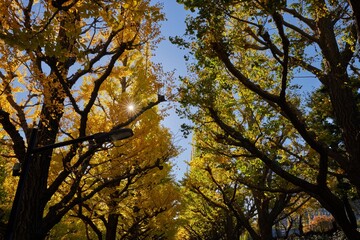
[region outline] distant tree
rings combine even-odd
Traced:
[[[310,226],[310,231],[317,232],[325,232],[331,230],[333,227],[333,220],[332,216],[322,215],[318,216],[316,216],[311,220],[309,224]]]
[[[271,239],[274,226],[281,221],[288,219],[304,205],[310,198],[299,192],[294,186],[281,179],[276,175],[265,165],[260,160],[249,163],[245,153],[242,154],[242,150],[234,147],[228,148],[227,145],[217,143],[207,133],[211,132],[205,127],[194,131],[194,136],[195,149],[193,149],[193,157],[189,164],[190,165],[189,172],[183,181],[183,186],[185,193],[189,190],[192,194],[187,193],[183,198],[188,203],[183,207],[191,209],[198,209],[199,205],[192,199],[200,198],[215,212],[220,211],[224,215],[217,216],[216,224],[219,225],[223,224],[222,239],[238,239],[246,230],[252,239]],[[186,219],[193,219],[200,218],[196,221],[206,217],[199,215],[189,215],[187,211],[179,216],[181,216]],[[230,223],[227,219],[231,219]],[[212,124],[213,127],[217,126]]]
[[[232,212],[224,208],[218,207],[202,197],[194,191],[189,188],[184,188],[182,203],[182,209],[179,215],[180,221],[179,226],[177,229],[176,239],[193,240],[198,240],[202,239],[210,240],[221,239],[223,240],[234,239],[244,232],[244,228],[238,224]]]
[[[163,170],[156,169],[134,176],[122,181],[120,185],[103,191],[92,199],[90,201],[84,202],[73,208],[64,218],[61,223],[53,228],[49,236],[50,239],[58,239],[65,236],[69,239],[104,239],[108,240],[115,239],[170,239],[175,233],[175,223],[174,219],[179,205],[179,200],[178,190],[175,184],[169,175],[170,165],[165,165]]]
[[[360,195],[360,141],[359,90],[358,37],[353,13],[347,1],[338,0],[332,1],[234,1],[230,0],[204,1],[178,0],[194,13],[194,17],[189,18],[187,24],[188,40],[173,38],[174,42],[191,50],[197,61],[189,66],[193,74],[183,80],[183,87],[179,90],[184,108],[183,112],[195,122],[196,128],[203,128],[214,124],[218,127],[207,128],[217,141],[234,148],[241,148],[248,157],[247,162],[252,163],[260,160],[276,174],[316,199],[331,213],[349,239],[360,239],[356,221],[348,196]],[[311,84],[313,89],[303,91],[301,87]]]

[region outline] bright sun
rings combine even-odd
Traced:
[[[121,108],[126,115],[128,116],[132,116],[137,112],[139,108],[137,102],[132,99],[128,98],[126,98],[122,100]]]
[[[127,107],[128,111],[134,112],[133,111],[135,110],[135,106],[133,104],[129,104]]]

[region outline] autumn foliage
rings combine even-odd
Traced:
[[[161,39],[160,22],[165,20],[161,5],[149,0],[31,0],[21,1],[1,0],[0,6],[0,233],[8,239],[30,240],[35,239],[217,239],[235,240],[249,237],[255,240],[272,239],[275,233],[287,238],[292,235],[305,236],[307,231],[320,232],[337,229],[349,239],[360,239],[358,228],[358,201],[360,194],[360,168],[359,25],[360,7],[355,0],[308,0],[290,1],[260,0],[178,0],[191,14],[186,20],[187,28],[185,36],[171,38],[172,42],[189,51],[187,56],[189,73],[181,78],[177,88],[172,88],[172,74],[164,72],[160,64],[152,64],[152,53]],[[191,124],[182,126],[185,133],[193,132],[193,147],[188,171],[181,182],[176,183],[172,176],[170,159],[179,154],[169,130],[161,125],[166,112],[159,105],[167,100],[171,91],[176,93],[181,116],[191,120]],[[310,226],[303,226],[306,213],[323,207],[331,216],[313,218]],[[110,133],[125,128],[134,133],[115,142],[109,139]],[[54,147],[59,142],[70,143],[60,147]]]
[[[252,191],[246,194],[251,204],[263,200],[254,213],[252,224],[257,224],[259,232],[251,230],[243,220],[242,223],[253,239],[270,239],[269,234],[262,233],[261,219],[265,216],[264,224],[276,219],[269,211],[261,212],[259,207],[269,206],[269,210],[275,210],[271,204],[281,199],[281,193],[295,197],[301,193],[315,199],[330,212],[349,239],[359,239],[360,235],[352,201],[359,198],[360,140],[359,64],[358,19],[359,10],[356,1],[331,0],[315,1],[310,0],[290,1],[244,1],[230,0],[208,1],[178,0],[194,14],[187,20],[187,37],[174,37],[172,41],[182,47],[189,49],[189,75],[182,78],[179,100],[182,104],[181,112],[194,122],[185,128],[194,129],[196,134],[195,145],[200,156],[192,159],[186,189],[195,193],[218,209],[222,206],[236,214],[247,213],[253,204],[243,205],[236,196],[242,189]],[[199,166],[206,171],[196,176]],[[270,201],[263,197],[259,199],[261,195],[274,198]],[[224,162],[217,162],[222,158],[227,158]]]
[[[158,22],[164,19],[160,6],[146,1],[86,1],[72,0],[32,1],[1,1],[0,8],[2,16],[0,22],[0,103],[0,132],[2,155],[1,162],[7,174],[4,185],[7,190],[7,204],[5,208],[9,211],[16,187],[10,168],[16,163],[22,163],[19,201],[14,203],[16,209],[13,224],[8,224],[7,236],[11,239],[43,239],[47,236],[72,238],[96,236],[100,239],[115,239],[122,234],[128,237],[160,235],[165,234],[158,227],[165,215],[171,218],[177,194],[167,195],[176,189],[170,174],[169,159],[177,154],[172,142],[169,132],[159,124],[163,116],[157,105],[166,100],[159,92],[165,92],[161,78],[165,76],[160,66],[151,64],[151,51],[160,38]],[[122,128],[131,128],[134,133],[132,138],[115,142],[87,141],[31,154],[32,149],[64,141],[81,138],[94,134],[105,133]],[[155,196],[163,196],[163,201],[154,203],[150,200]],[[78,228],[65,232],[66,227],[75,223]],[[31,133],[37,131],[31,142]]]

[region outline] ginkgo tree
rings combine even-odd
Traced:
[[[174,208],[176,204],[177,196],[175,184],[169,177],[170,166],[165,163],[167,159],[176,153],[171,144],[170,136],[166,129],[159,127],[161,118],[156,111],[148,111],[141,116],[133,125],[136,138],[131,141],[131,149],[127,144],[120,148],[113,149],[109,156],[125,156],[118,158],[118,162],[112,160],[108,169],[113,172],[122,170],[126,172],[129,169],[139,170],[143,167],[154,165],[157,166],[155,169],[151,168],[150,172],[144,171],[137,175],[128,177],[119,187],[107,189],[107,198],[104,198],[104,193],[98,196],[94,206],[85,208],[86,203],[78,209],[79,216],[83,219],[91,220],[99,223],[96,219],[101,220],[102,224],[98,226],[96,232],[101,232],[101,225],[104,224],[106,231],[106,239],[133,239],[131,238],[143,239],[160,236],[170,231],[165,231],[166,226],[173,225],[172,219],[175,213]],[[137,96],[148,93],[151,88],[151,84],[145,84],[141,81],[137,81],[132,84],[127,84]],[[130,79],[134,81],[134,75],[142,79],[144,71],[140,70],[141,64],[137,64],[135,71]],[[102,105],[113,104],[113,101],[106,102],[105,98]],[[117,111],[111,111],[110,116],[114,114],[118,115]],[[102,171],[101,174],[109,175],[108,171]],[[108,212],[104,210],[104,206],[108,206]],[[132,97],[136,103],[136,96]],[[94,224],[91,226],[97,226],[98,224]],[[126,109],[127,112],[132,109]],[[147,79],[151,79],[149,75]]]
[[[206,225],[200,225],[199,222],[203,222],[202,218],[211,218],[213,213],[222,212],[222,222],[215,218],[212,226],[220,225],[220,231],[221,239],[239,239],[245,232],[253,239],[272,239],[273,230],[277,224],[293,215],[309,200],[308,196],[300,193],[300,189],[280,178],[259,160],[248,154],[240,148],[219,142],[215,140],[216,124],[210,124],[210,118],[208,124],[194,131],[195,139],[195,147],[192,158],[189,164],[189,172],[182,182],[187,202],[184,207],[186,211],[179,215],[189,222],[184,228],[188,233],[187,239],[192,239],[192,231],[196,230],[201,233],[206,233]],[[198,203],[201,199],[207,203],[207,209],[212,209],[207,213],[202,213]],[[247,100],[251,101],[251,95]],[[225,96],[223,100],[227,100]]]
[[[129,177],[116,187],[106,189],[89,201],[81,203],[65,216],[61,223],[52,229],[49,236],[52,239],[57,239],[65,236],[69,239],[85,239],[89,238],[104,239],[139,239],[160,238],[162,237],[171,238],[175,231],[175,223],[174,219],[177,212],[178,204],[178,192],[173,181],[169,176],[170,165],[163,164],[162,170],[154,169],[138,174],[133,177]]]
[[[359,101],[358,27],[354,19],[359,13],[353,1],[332,0],[314,1],[310,0],[288,1],[235,1],[229,0],[207,1],[178,0],[195,13],[193,18],[189,18],[187,31],[190,41],[174,37],[174,42],[190,49],[197,61],[190,67],[194,75],[183,79],[182,100],[185,112],[201,126],[215,122],[217,127],[214,132],[217,141],[242,149],[250,156],[249,162],[259,159],[269,167],[273,172],[319,201],[321,205],[331,213],[349,239],[360,239],[354,212],[349,201],[351,196],[359,196],[360,142],[359,134],[360,130]],[[254,100],[247,102],[248,95],[243,96],[244,88],[255,96]],[[251,124],[245,119],[252,119]]]
[[[161,227],[150,224],[157,219],[162,219],[166,216],[174,215],[177,199],[175,183],[171,179],[170,172],[171,166],[166,162],[177,153],[172,144],[171,136],[166,128],[161,127],[160,122],[163,116],[155,106],[151,111],[145,112],[129,125],[133,129],[135,136],[129,141],[122,143],[114,143],[115,147],[107,150],[105,156],[102,152],[93,156],[86,169],[86,175],[78,183],[75,197],[85,200],[73,208],[66,222],[74,221],[74,217],[82,220],[87,228],[86,235],[96,235],[98,239],[126,239],[136,236],[141,237],[167,233],[171,231],[163,231],[166,225],[171,225],[172,221],[162,222]],[[135,108],[140,105],[142,101],[150,96],[157,82],[157,76],[153,73],[159,70],[158,66],[149,64],[146,46],[143,54],[136,52],[125,57],[122,68],[127,74],[121,77],[121,81],[117,78],[110,78],[100,89],[96,105],[92,110],[89,124],[92,131],[97,132],[111,127],[114,121],[124,121],[136,113],[136,109],[129,109],[130,104]],[[55,197],[61,199],[67,198],[68,193],[67,189],[76,187],[75,183],[68,180],[62,184],[65,191],[56,193]],[[100,192],[96,190],[104,180],[111,178],[118,180]],[[57,169],[62,167],[61,161],[53,161],[51,180],[57,173]],[[136,205],[136,214],[143,213],[136,222],[131,220],[132,210]],[[76,238],[82,232],[79,228],[72,233],[68,233],[67,236]],[[49,233],[54,237],[61,236],[61,230]],[[87,200],[87,195],[92,192],[96,193],[91,199]],[[139,224],[143,230],[134,231]],[[80,179],[81,173],[73,180]],[[146,83],[141,79],[147,79]],[[166,188],[167,192],[162,193]]]
[[[8,159],[14,163],[18,160],[23,166],[26,158],[27,170],[22,169],[20,180],[25,178],[14,214],[13,226],[8,227],[7,238],[12,239],[43,239],[54,226],[73,208],[97,195],[99,191],[119,185],[124,180],[157,168],[175,153],[171,146],[160,156],[150,156],[142,165],[130,157],[136,149],[126,139],[114,146],[125,144],[117,156],[104,157],[101,151],[108,151],[113,145],[100,142],[82,142],[54,150],[50,148],[38,153],[31,153],[31,149],[52,145],[57,142],[85,137],[89,135],[132,126],[136,135],[135,127],[147,127],[139,122],[134,123],[146,110],[157,111],[155,106],[164,101],[164,97],[157,94],[161,86],[154,69],[140,60],[145,55],[149,61],[149,52],[159,38],[159,29],[158,22],[165,19],[158,5],[152,5],[148,0],[136,1],[87,1],[71,0],[31,1],[1,1],[0,6],[2,16],[0,23],[0,79],[0,119],[2,143],[11,146],[13,158]],[[117,171],[109,162],[121,166],[121,160],[111,161],[113,157],[132,163],[124,164],[127,171]],[[125,110],[127,103],[134,101],[136,108],[131,114]],[[130,78],[140,63],[138,71],[143,71],[141,78]],[[104,103],[112,101],[115,106],[109,107]],[[168,137],[157,141],[169,141]],[[142,92],[138,92],[142,88],[147,88]],[[131,80],[138,84],[130,84]]]

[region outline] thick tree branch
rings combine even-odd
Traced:
[[[302,14],[298,13],[295,9],[283,8],[284,11],[292,15],[296,18],[297,18],[309,26],[311,29],[315,31],[316,29],[316,22],[314,20],[307,18]]]
[[[305,38],[311,42],[318,43],[318,39],[314,36],[307,33],[303,30],[296,26],[286,21],[284,21],[284,26],[285,26],[293,30],[298,33]]]
[[[10,119],[10,115],[9,113],[5,111],[0,107],[0,122],[3,127],[3,128],[8,134],[12,140],[13,144],[13,149],[17,158],[22,163],[25,157],[26,150],[24,141],[20,134],[16,128],[13,124]]]
[[[279,96],[270,93],[263,89],[258,85],[243,75],[233,64],[230,60],[228,54],[226,53],[221,45],[217,43],[213,45],[214,50],[217,54],[220,59],[231,73],[235,77],[246,87],[261,97],[271,105],[275,104],[280,107],[283,112],[285,117],[291,121],[291,122],[307,143],[315,150],[320,153],[326,152],[327,153],[330,149],[324,148],[325,144],[321,143],[316,140],[316,136],[308,131],[305,122],[295,107],[290,105],[288,102],[281,100]]]
[[[230,60],[228,55],[224,50],[223,46],[219,43],[213,43],[213,49],[217,54],[221,61],[222,60],[229,71],[245,86],[252,91],[256,93],[265,99],[273,102],[277,102],[279,99],[279,97],[264,90],[257,84],[253,82],[244,75],[234,66]]]
[[[281,91],[279,97],[280,95],[280,100],[284,102],[286,101],[286,93],[287,83],[289,63],[289,45],[290,43],[288,38],[286,37],[283,26],[284,22],[282,17],[279,13],[275,12],[273,15],[273,18],[277,28],[282,41],[283,51],[283,59],[281,63],[283,70],[282,70]]]
[[[277,174],[281,177],[297,186],[302,187],[304,190],[314,192],[316,188],[316,186],[302,179],[297,177],[282,169],[280,165],[275,161],[269,158],[267,154],[264,153],[256,147],[254,143],[245,138],[241,133],[221,120],[217,112],[214,109],[208,108],[210,115],[222,130],[230,136],[240,142],[242,147],[244,148],[252,154],[256,156],[260,159],[270,168]]]
[[[360,1],[358,0],[348,0],[348,2],[350,5],[353,11],[353,15],[354,14],[357,27],[357,33],[358,31],[357,38],[359,43],[360,41]]]

